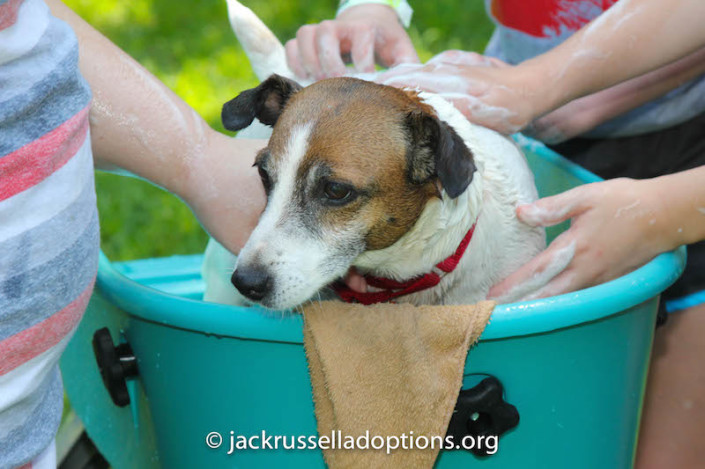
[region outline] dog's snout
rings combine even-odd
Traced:
[[[239,266],[233,273],[231,279],[232,284],[236,287],[241,294],[254,301],[260,301],[271,291],[273,282],[268,272],[260,267]]]

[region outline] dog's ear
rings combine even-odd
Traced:
[[[410,180],[416,184],[422,184],[437,176],[446,192],[451,198],[455,198],[462,194],[471,182],[476,169],[472,153],[457,133],[449,125],[426,112],[419,110],[413,110],[406,117],[406,123],[409,133],[411,142],[407,156]]]
[[[224,104],[221,115],[222,123],[226,129],[234,131],[242,129],[250,125],[255,117],[266,125],[273,126],[276,122],[290,97],[303,87],[294,81],[278,75],[274,74],[255,88],[244,91],[236,97]]]

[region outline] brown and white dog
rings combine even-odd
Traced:
[[[517,146],[510,140],[490,130],[471,124],[449,103],[435,95],[385,86],[354,78],[326,79],[304,87],[283,76],[272,75],[255,88],[244,92],[223,106],[224,127],[235,131],[249,126],[255,120],[273,127],[267,147],[260,152],[255,161],[269,199],[258,224],[238,258],[231,282],[249,299],[274,310],[296,307],[345,275],[352,266],[369,277],[370,284],[380,287],[381,293],[364,296],[343,288],[341,295],[366,303],[391,299],[418,304],[470,304],[485,298],[490,287],[536,255],[545,245],[544,230],[520,224],[515,215],[516,206],[537,199],[532,173]],[[258,60],[259,73],[287,68],[280,50],[260,38],[248,41],[238,34],[252,60]],[[265,35],[269,32],[250,11],[235,2],[229,2],[232,22],[237,34],[245,20],[247,33]],[[222,265],[211,270],[222,272],[223,259],[230,259],[220,250],[210,247],[206,262]],[[222,284],[206,295],[210,301],[236,302],[230,293],[223,293]],[[276,48],[269,54],[263,47]],[[529,292],[516,292],[517,298]]]

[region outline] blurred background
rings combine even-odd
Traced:
[[[220,106],[241,91],[253,87],[258,83],[243,52],[229,27],[225,0],[178,1],[170,0],[64,0],[67,5],[147,68],[202,115],[212,127],[224,132],[220,120]],[[208,237],[186,206],[175,197],[145,182],[100,172],[96,178],[100,218],[102,249],[112,261],[203,252]],[[411,2],[415,12],[409,32],[422,60],[448,49],[483,51],[493,27],[485,15],[483,1],[440,0],[435,2]],[[261,18],[283,42],[293,37],[300,26],[307,23],[316,23],[334,16],[337,5],[336,0],[310,0],[301,2],[281,0],[240,0]]]

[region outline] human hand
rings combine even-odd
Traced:
[[[196,161],[191,162],[186,181],[181,192],[177,193],[191,208],[207,232],[231,252],[236,253],[243,247],[257,223],[266,203],[266,198],[258,172],[252,165],[257,152],[266,146],[266,140],[235,139],[209,130],[206,145]]]
[[[519,131],[544,109],[534,104],[530,88],[520,82],[514,67],[494,58],[483,56],[477,53],[451,50],[437,55],[425,64],[413,65],[400,65],[380,75],[375,81],[389,86],[416,88],[437,94],[449,101],[472,122],[495,130],[504,134],[509,134]]]
[[[491,289],[488,296],[492,298],[520,298],[526,300],[552,296],[596,285],[621,276],[643,265],[660,253],[673,248],[671,231],[675,232],[662,201],[663,196],[653,180],[639,181],[623,178],[581,186],[561,194],[541,199],[531,204],[517,207],[517,216],[523,222],[531,226],[552,226],[571,218],[571,227],[556,238],[547,249]]]
[[[346,9],[334,20],[328,20],[316,25],[305,25],[298,30],[296,38],[288,41],[285,47],[289,66],[299,78],[322,79],[327,77],[342,76],[346,73],[345,57],[350,58],[357,72],[362,73],[375,72],[375,61],[386,68],[402,63],[417,63],[419,59],[409,37],[399,22],[396,12],[390,6],[377,4],[363,4]]]

